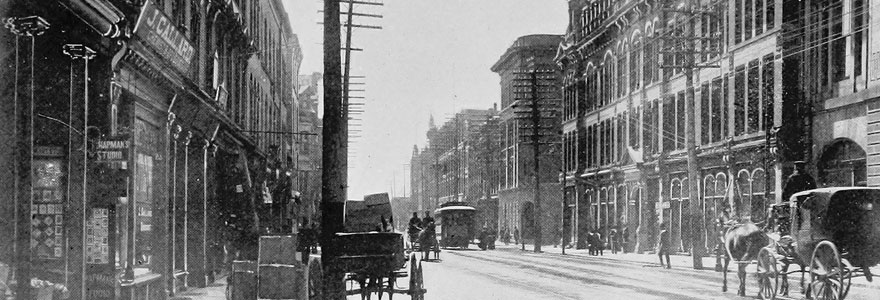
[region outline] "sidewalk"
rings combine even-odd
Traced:
[[[605,250],[602,256],[590,256],[587,249],[580,249],[566,248],[565,255],[569,256],[588,257],[592,259],[614,260],[638,263],[650,264],[659,266],[659,259],[656,254],[652,252],[638,253],[623,253],[611,254],[611,250]],[[688,270],[699,272],[715,272],[716,259],[714,255],[702,258],[703,262],[703,268],[699,270],[693,270],[693,258],[688,255],[678,254],[670,255],[670,260],[673,269]],[[876,280],[869,282],[863,277],[852,278],[852,287],[857,288],[867,288],[880,290],[880,280]],[[522,245],[511,244],[507,245],[496,241],[496,250],[507,251],[522,251]],[[543,253],[554,255],[562,255],[562,248],[551,245],[546,245],[541,248]],[[800,292],[798,285],[800,274],[796,273],[788,276],[791,288],[793,292]],[[753,277],[756,267],[754,265],[747,267],[747,271],[749,278]],[[530,244],[525,244],[525,252],[533,252],[534,246]],[[737,266],[732,262],[728,268],[728,272],[736,272]],[[799,268],[796,266],[791,266],[788,270],[793,270]],[[809,274],[805,280],[809,282]]]
[[[226,298],[225,291],[226,293],[226,281],[227,277],[223,277],[218,279],[204,288],[190,288],[189,290],[181,292],[170,298],[170,300],[225,300]]]

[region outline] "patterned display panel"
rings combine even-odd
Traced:
[[[94,264],[106,264],[110,262],[109,255],[109,210],[105,208],[93,208],[92,213],[87,222],[86,259],[87,263]]]
[[[60,159],[38,159],[33,162],[34,180],[31,208],[31,240],[30,245],[32,257],[42,259],[59,259],[63,258],[64,240],[64,190],[62,164]]]

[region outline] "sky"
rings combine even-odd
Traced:
[[[387,192],[395,196],[409,196],[409,163],[414,145],[425,146],[429,119],[432,115],[439,126],[457,111],[467,108],[487,109],[500,101],[499,77],[489,69],[518,37],[531,34],[563,34],[567,23],[567,2],[563,0],[371,0],[385,3],[380,7],[355,6],[355,12],[380,13],[384,18],[356,18],[354,23],[383,26],[382,30],[354,29],[352,47],[365,49],[352,55],[352,75],[365,77],[352,81],[365,83],[365,92],[351,94],[365,96],[364,112],[355,126],[361,136],[350,141],[352,155],[349,159],[348,199],[361,199],[366,194]],[[323,72],[321,13],[323,1],[307,0],[283,0],[294,32],[298,37],[304,56],[300,74]]]

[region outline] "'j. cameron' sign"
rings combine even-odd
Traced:
[[[146,1],[144,5],[135,28],[135,34],[156,51],[161,56],[166,59],[180,71],[185,74],[189,74],[191,63],[195,53],[195,49],[183,34],[175,27],[173,22],[165,15],[150,1]]]

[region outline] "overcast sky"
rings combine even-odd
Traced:
[[[365,113],[360,116],[362,125],[352,129],[361,130],[362,137],[351,141],[356,156],[349,159],[348,199],[362,199],[364,194],[388,192],[396,196],[409,195],[409,166],[413,145],[424,146],[430,115],[440,125],[456,111],[466,108],[487,108],[500,101],[499,77],[489,69],[517,37],[530,34],[563,34],[567,23],[567,1],[561,0],[389,0],[379,9],[355,6],[355,11],[383,14],[383,19],[359,18],[355,23],[383,26],[382,30],[355,29],[352,47],[365,49],[352,57],[352,75],[365,75]],[[322,57],[322,26],[317,24],[321,19],[322,0],[284,0],[284,4],[304,52],[304,59],[300,74],[323,72]]]

